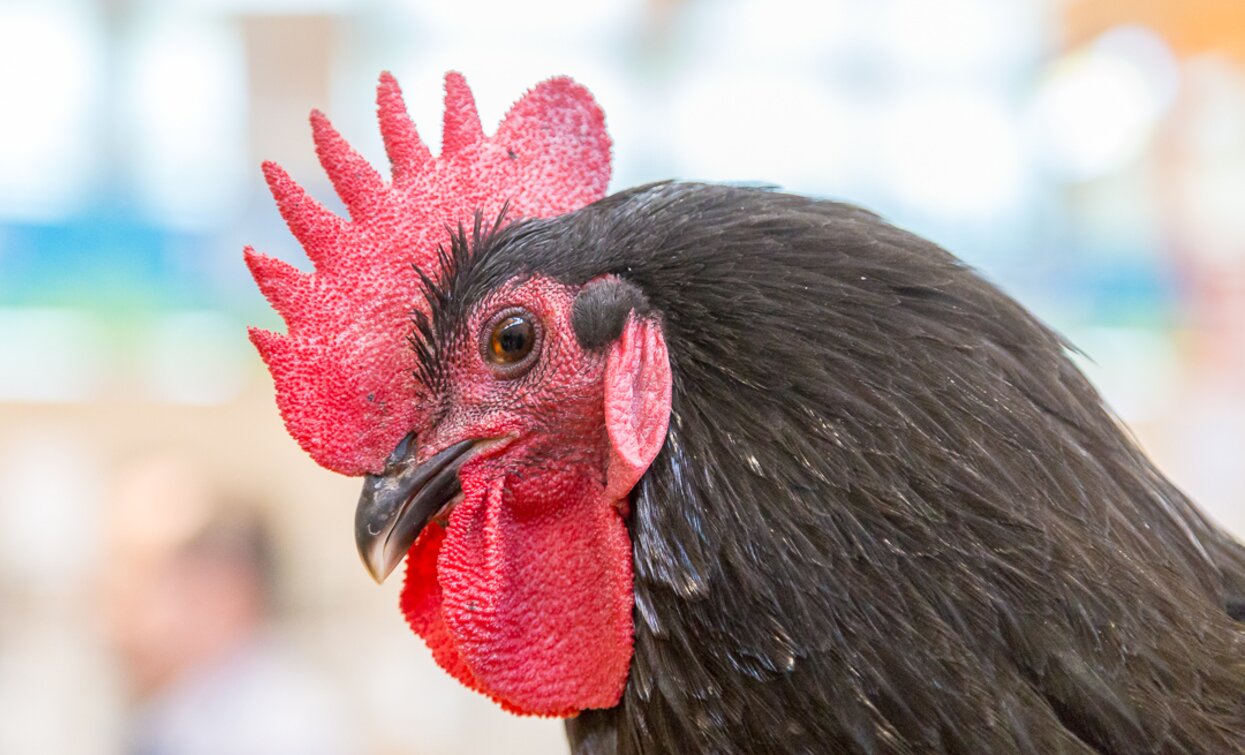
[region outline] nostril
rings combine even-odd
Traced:
[[[410,450],[415,437],[414,430],[404,437],[390,454],[386,461],[386,467],[390,467],[409,458]]]

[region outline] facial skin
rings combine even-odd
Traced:
[[[616,704],[625,684],[632,651],[631,547],[625,523],[630,491],[662,445],[669,412],[670,370],[658,324],[625,308],[616,311],[619,330],[608,342],[585,349],[572,323],[577,294],[597,284],[575,287],[537,276],[510,281],[486,295],[465,313],[448,312],[427,353],[423,422],[392,454],[386,474],[368,477],[355,526],[362,555],[375,576],[384,577],[410,546],[402,607],[412,628],[428,642],[438,663],[467,686],[490,695],[510,711],[561,717]],[[603,279],[606,286],[624,285],[615,279]]]
[[[575,291],[569,286],[541,277],[507,284],[474,307],[445,354],[446,386],[433,399],[436,410],[428,412],[429,424],[419,437],[417,457],[421,461],[464,439],[499,439],[497,444],[483,449],[463,465],[460,475],[465,488],[501,478],[518,514],[540,516],[574,489],[603,486],[609,452],[603,417],[603,379],[606,351],[586,351],[578,344],[570,320]],[[526,357],[515,363],[500,363],[490,349],[494,327],[511,316],[528,319],[533,326],[535,343]]]

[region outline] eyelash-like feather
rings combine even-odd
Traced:
[[[505,224],[510,205],[506,202],[492,223],[486,226],[483,212],[475,211],[470,232],[460,223],[457,228],[447,227],[450,245],[438,245],[437,254],[439,275],[434,279],[418,268],[414,269],[420,280],[420,292],[428,310],[417,307],[411,310],[412,330],[407,339],[416,355],[414,377],[424,391],[434,395],[446,389],[445,357],[465,334],[463,330],[471,305],[475,303],[460,295],[476,264],[486,254],[492,240]]]

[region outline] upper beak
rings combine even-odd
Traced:
[[[466,440],[449,447],[417,465],[414,459],[413,434],[407,436],[390,456],[383,474],[366,476],[356,511],[355,530],[357,547],[364,564],[373,578],[380,584],[402,560],[427,522],[449,501],[461,492],[458,472],[476,441]]]

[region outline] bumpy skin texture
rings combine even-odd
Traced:
[[[633,317],[614,344],[592,352],[579,345],[570,320],[575,289],[537,277],[490,293],[440,332],[440,343],[430,345],[440,363],[439,379],[427,388],[435,407],[420,435],[420,459],[465,439],[499,438],[497,444],[466,462],[459,474],[464,494],[444,524],[433,522],[411,549],[401,605],[410,625],[430,646],[439,664],[466,685],[490,696],[512,712],[566,717],[585,709],[613,707],[621,696],[632,654],[631,548],[624,522],[626,497],[662,445],[669,415],[670,369],[657,323]],[[482,357],[482,342],[498,313],[513,312],[517,306],[541,324],[537,365],[519,377],[497,377]]]
[[[855,207],[762,191],[703,185],[667,184],[626,191],[563,217],[512,225],[479,248],[454,281],[452,298],[474,302],[507,282],[535,275],[573,287],[611,273],[638,289],[660,323],[672,371],[671,422],[661,451],[635,488],[627,524],[633,547],[635,652],[622,702],[609,710],[584,712],[567,722],[574,750],[583,753],[1221,753],[1245,751],[1245,633],[1239,622],[1245,590],[1245,549],[1208,521],[1138,450],[1067,356],[1063,342],[1014,302],[942,250]]]
[[[421,306],[419,271],[436,278],[439,248],[450,240],[447,228],[467,223],[478,210],[493,218],[509,202],[508,218],[549,216],[572,210],[603,196],[610,173],[610,143],[600,109],[586,90],[565,77],[540,83],[515,104],[492,137],[484,136],[470,91],[460,74],[447,74],[443,146],[439,156],[432,156],[410,122],[396,81],[386,73],[381,79],[377,100],[381,128],[392,167],[392,181],[386,182],[333,128],[322,113],[313,113],[311,119],[318,157],[350,213],[349,221],[338,217],[313,200],[278,166],[266,162],[263,170],[282,215],[316,267],[310,274],[247,248],[246,261],[265,296],[286,321],[287,335],[253,328],[250,335],[274,376],[278,404],[290,433],[320,465],[350,476],[380,471],[387,455],[418,421],[421,407],[411,375],[415,357],[408,345],[412,307]]]

